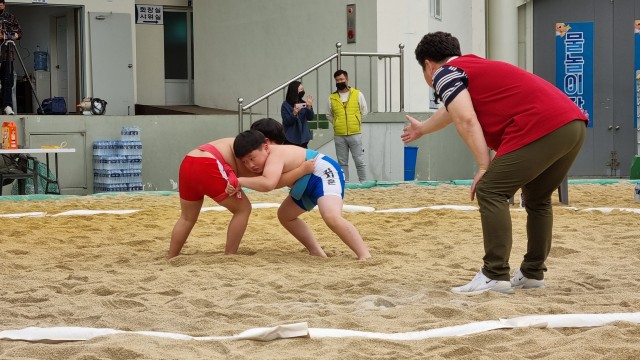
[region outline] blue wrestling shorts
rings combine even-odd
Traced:
[[[344,175],[338,163],[333,159],[316,151],[307,149],[306,161],[316,157],[314,173],[306,175],[298,180],[291,189],[290,194],[294,202],[304,210],[309,211],[315,207],[319,198],[326,195],[344,197],[344,192],[345,184]]]

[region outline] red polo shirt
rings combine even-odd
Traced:
[[[518,67],[504,62],[484,59],[474,55],[465,55],[452,60],[434,73],[434,85],[446,106],[465,88],[469,91],[475,112],[482,128],[488,146],[496,152],[496,157],[518,149],[548,134],[574,120],[588,121],[580,108],[556,87],[545,80]]]

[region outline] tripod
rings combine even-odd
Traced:
[[[38,105],[38,113],[43,112],[43,110],[41,106],[41,103],[35,91],[35,88],[28,74],[26,67],[14,41],[12,40],[4,40],[1,45],[4,46],[13,46],[13,49],[18,58],[30,85],[32,93]]]

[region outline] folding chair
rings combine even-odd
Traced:
[[[38,162],[36,159],[23,154],[2,154],[2,158],[4,163],[4,167],[0,168],[0,196],[3,196],[2,191],[4,186],[9,184],[15,180],[18,180],[18,187],[20,196],[26,194],[26,179],[33,179],[34,189],[34,193],[38,194],[38,175],[37,166]],[[29,169],[28,164],[30,158],[34,163],[33,169]]]

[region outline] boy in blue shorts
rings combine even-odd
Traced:
[[[344,175],[338,163],[329,157],[311,150],[292,145],[283,145],[267,144],[262,133],[255,130],[249,130],[241,133],[236,137],[233,147],[235,155],[249,171],[260,175],[253,177],[239,177],[239,188],[228,188],[228,192],[239,191],[241,186],[262,192],[271,191],[275,188],[282,173],[298,167],[306,160],[315,159],[315,170],[297,181],[293,186],[290,193],[278,209],[278,219],[287,230],[306,247],[311,255],[326,257],[325,253],[307,225],[299,216],[317,205],[323,219],[327,225],[356,255],[360,261],[371,257],[368,249],[357,229],[342,216],[342,210],[345,184]]]

